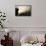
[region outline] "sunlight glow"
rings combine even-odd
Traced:
[[[20,13],[25,12],[30,10],[30,7],[28,6],[18,6],[19,10],[18,13]]]

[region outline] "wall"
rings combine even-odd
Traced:
[[[29,1],[29,0],[25,0],[25,1],[24,0],[21,2],[21,0],[13,0],[14,1],[10,0],[10,5],[9,5],[9,15],[8,15],[8,20],[9,22],[8,25],[7,25],[8,27],[46,27],[46,21],[45,20],[46,20],[46,6],[45,6],[45,3],[46,1],[45,0],[43,1],[43,0],[32,0],[32,1],[31,0]],[[17,17],[15,16],[15,11],[14,10],[15,10],[15,5],[17,5],[17,4],[22,4],[23,5],[23,4],[27,4],[30,5],[31,3],[32,2],[32,16],[31,17]],[[25,1],[27,1],[25,2]],[[11,18],[11,19],[10,19]],[[14,23],[13,23],[14,22]]]
[[[21,1],[23,2],[15,0],[10,0],[9,3],[10,1],[9,6],[9,13],[8,18],[8,22],[6,26],[9,27],[25,27],[27,24],[27,26],[31,25],[30,22],[31,24],[30,20],[31,21],[30,19],[33,17],[16,17],[15,14],[15,5],[20,5],[18,4],[22,5],[27,4],[25,5],[30,5],[31,1],[25,0]],[[10,18],[11,18],[11,19],[10,20]],[[18,23],[19,23],[19,24],[18,25]]]
[[[42,1],[44,0],[31,0],[33,1],[29,0],[22,0],[24,1],[18,0],[0,0],[0,11],[2,8],[2,11],[6,12],[7,18],[6,28],[7,27],[46,27],[46,4],[45,6],[46,2],[45,4],[46,0]],[[21,5],[25,5],[23,4],[28,5],[32,5],[32,16],[30,17],[16,17],[15,14],[15,5],[19,5],[17,4]]]
[[[7,18],[7,23],[4,25],[7,27],[46,27],[46,7],[45,3],[46,1],[44,0],[45,1],[41,0],[34,0],[36,1],[32,0],[33,1],[29,0],[31,1],[26,0],[20,1],[22,0],[6,0],[8,1],[4,0],[0,0],[0,9],[4,12],[6,12]],[[25,5],[23,4],[28,5],[32,5],[32,16],[30,17],[16,17],[15,14],[15,5]],[[2,2],[2,3],[1,4],[1,2]]]

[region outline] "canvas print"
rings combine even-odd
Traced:
[[[30,5],[16,5],[15,10],[15,16],[31,16],[32,6]]]

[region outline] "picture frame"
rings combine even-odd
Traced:
[[[32,5],[16,5],[15,10],[15,16],[32,16]]]

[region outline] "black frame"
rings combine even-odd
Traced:
[[[15,16],[32,16],[32,5],[16,5],[15,10]],[[25,13],[18,14],[18,9],[19,11],[18,6],[25,6],[30,7],[30,11]]]

